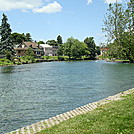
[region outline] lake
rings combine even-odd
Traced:
[[[134,64],[130,64],[114,63],[102,61],[88,61],[66,62],[48,62],[32,64],[22,65],[10,67],[0,67],[0,132],[1,134],[15,130],[42,120],[47,119],[54,116],[68,111],[91,102],[97,101],[99,100],[126,90],[134,87]]]

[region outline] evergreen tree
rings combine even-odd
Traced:
[[[2,54],[6,55],[9,60],[12,54],[14,54],[15,51],[14,50],[13,43],[10,37],[11,33],[11,30],[10,26],[7,21],[8,21],[8,20],[7,16],[3,13],[2,24],[1,25],[0,34],[1,38],[0,43],[0,54]]]
[[[62,44],[63,43],[62,38],[60,35],[57,37],[57,42],[58,44]]]
[[[32,40],[30,33],[26,33],[26,41],[31,42]]]

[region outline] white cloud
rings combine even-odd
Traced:
[[[0,0],[0,10],[3,11],[8,11],[14,9],[23,9],[21,10],[27,9],[31,9],[41,6],[43,4],[42,0]]]
[[[36,13],[49,13],[60,12],[62,9],[61,5],[55,1],[56,2],[50,3],[46,6],[44,6],[42,5],[46,2],[49,2],[49,0],[0,0],[0,11],[9,11],[15,9],[19,9],[23,11],[21,12],[28,12],[29,9]]]
[[[60,12],[62,9],[61,5],[55,1],[56,2],[50,3],[46,6],[44,6],[41,8],[39,8],[33,9],[33,12],[38,13],[49,13]]]
[[[92,4],[92,0],[87,0],[87,1],[88,6],[91,2]]]
[[[116,0],[105,0],[105,3],[109,3],[108,4],[112,3],[116,3]],[[122,2],[122,0],[117,0],[117,2]]]

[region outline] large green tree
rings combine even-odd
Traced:
[[[117,2],[114,4],[109,4],[108,12],[107,13],[104,22],[104,26],[103,31],[106,32],[106,37],[107,37],[109,42],[112,42],[109,44],[111,44],[107,53],[107,55],[111,57],[112,58],[124,59],[128,59],[131,61],[129,62],[134,62],[134,40],[133,17],[133,5],[131,0],[127,8],[123,8],[125,7],[121,4],[118,4]]]
[[[64,43],[64,48],[63,46],[64,50],[64,55],[68,56],[70,58],[68,59],[74,58],[75,59],[80,58],[85,55],[87,55],[87,53],[89,53],[88,49],[85,43],[83,42],[81,42],[77,39],[75,39],[71,37],[72,38],[68,38],[66,43]]]
[[[7,16],[3,13],[2,24],[1,23],[0,36],[1,36],[0,43],[0,53],[6,55],[8,59],[10,59],[12,54],[14,54],[15,50],[14,52],[14,49],[13,43],[10,37],[11,35],[11,31],[12,31],[10,27],[10,24],[7,22],[8,20]]]
[[[93,37],[87,37],[84,41],[87,45],[88,49],[90,52],[91,53],[87,56],[90,56],[91,59],[95,59],[96,55],[96,45]]]
[[[115,41],[116,41],[118,45],[120,44],[120,40],[125,31],[127,27],[128,18],[127,17],[125,13],[125,11],[122,5],[123,4],[119,4],[115,3],[116,4],[109,4],[109,9],[108,7],[107,11],[104,21],[104,26],[103,30],[106,34],[105,36],[107,37],[108,41],[108,42]]]

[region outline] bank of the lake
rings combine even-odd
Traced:
[[[44,129],[44,130],[37,133],[38,134],[47,134],[45,133],[52,134],[62,134],[60,133],[69,134],[98,134],[96,133],[103,134],[118,134],[116,133],[123,134],[133,134],[134,132],[134,107],[134,89],[129,90],[131,91],[127,91],[111,97],[109,97],[103,100],[96,103],[97,104],[99,105],[96,109],[81,115],[77,116],[73,118],[63,122],[58,125],[56,125],[56,122],[54,127]],[[85,110],[87,109],[86,107]]]
[[[45,62],[33,64],[29,64],[9,67],[1,67],[0,70],[0,113],[1,117],[0,126],[0,132],[1,134],[15,130],[37,122],[43,120],[47,119],[66,112],[89,103],[97,101],[107,97],[129,89],[134,87],[134,64],[121,64],[102,61],[81,61],[73,62],[75,61],[67,62]]]

